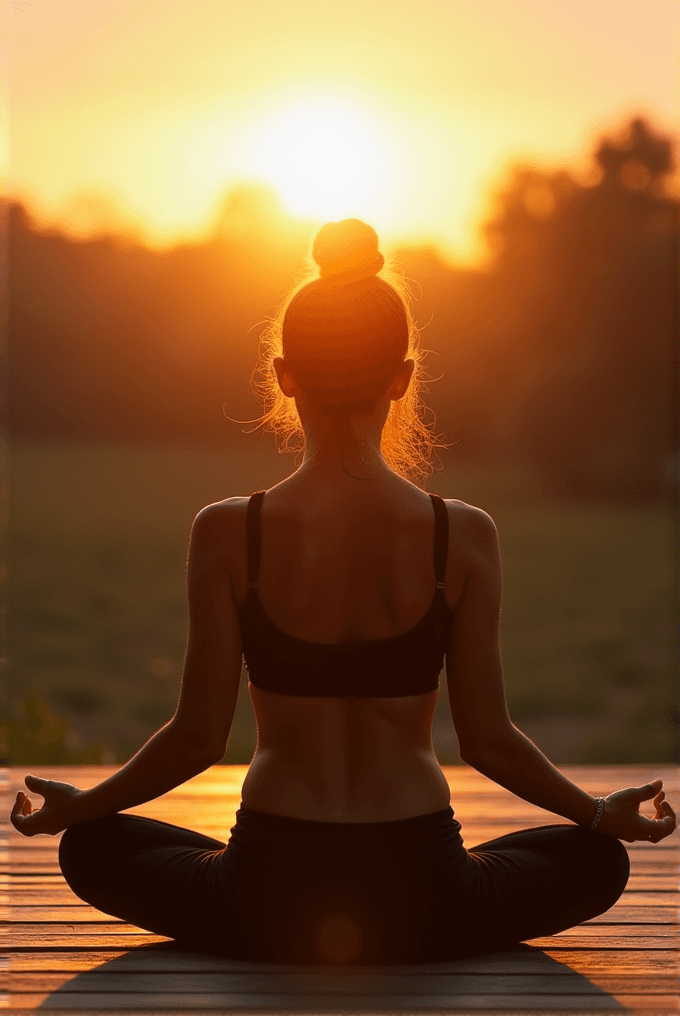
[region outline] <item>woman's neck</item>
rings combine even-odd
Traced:
[[[308,423],[305,429],[305,451],[300,471],[325,476],[350,477],[358,479],[376,479],[390,470],[381,453],[380,444],[382,424],[373,414],[350,419],[328,416]]]

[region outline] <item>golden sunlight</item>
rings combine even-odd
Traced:
[[[245,147],[243,167],[251,177],[274,186],[290,214],[321,220],[336,219],[352,215],[375,217],[384,203],[386,167],[389,163],[390,144],[386,133],[377,120],[358,107],[334,98],[319,98],[282,107],[257,126]]]

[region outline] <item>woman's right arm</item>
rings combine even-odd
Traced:
[[[497,533],[493,520],[482,510],[466,506],[457,513],[456,544],[465,548],[465,583],[454,613],[447,659],[447,680],[451,711],[463,761],[523,799],[581,825],[587,825],[595,818],[597,807],[595,798],[574,784],[553,765],[533,742],[511,722],[506,703],[500,647],[501,565]],[[604,812],[598,826],[601,832],[630,841],[642,839],[660,840],[675,829],[675,816],[661,789],[661,780],[643,786],[618,792],[606,799]],[[640,801],[652,798],[656,807],[656,819],[648,819],[638,813]]]

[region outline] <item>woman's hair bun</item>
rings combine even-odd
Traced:
[[[320,277],[324,279],[331,278],[354,280],[375,276],[384,266],[384,258],[378,248],[378,235],[369,225],[357,219],[345,219],[338,222],[330,222],[321,227],[316,236],[313,244],[312,255],[320,271]]]

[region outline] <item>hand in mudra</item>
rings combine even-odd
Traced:
[[[601,820],[597,828],[602,833],[614,836],[627,842],[647,840],[655,843],[671,834],[676,827],[676,816],[662,789],[662,779],[657,779],[648,784],[635,788],[629,788],[612,793],[605,800],[604,809]],[[653,819],[640,814],[639,808],[641,803],[652,798],[655,809],[655,815]]]
[[[18,792],[10,817],[13,826],[22,834],[28,836],[44,833],[53,835],[76,823],[79,803],[83,792],[74,786],[66,783],[48,780],[30,775],[25,778],[25,783],[30,792],[43,796],[44,800],[43,806],[35,810],[29,797],[21,791]]]

